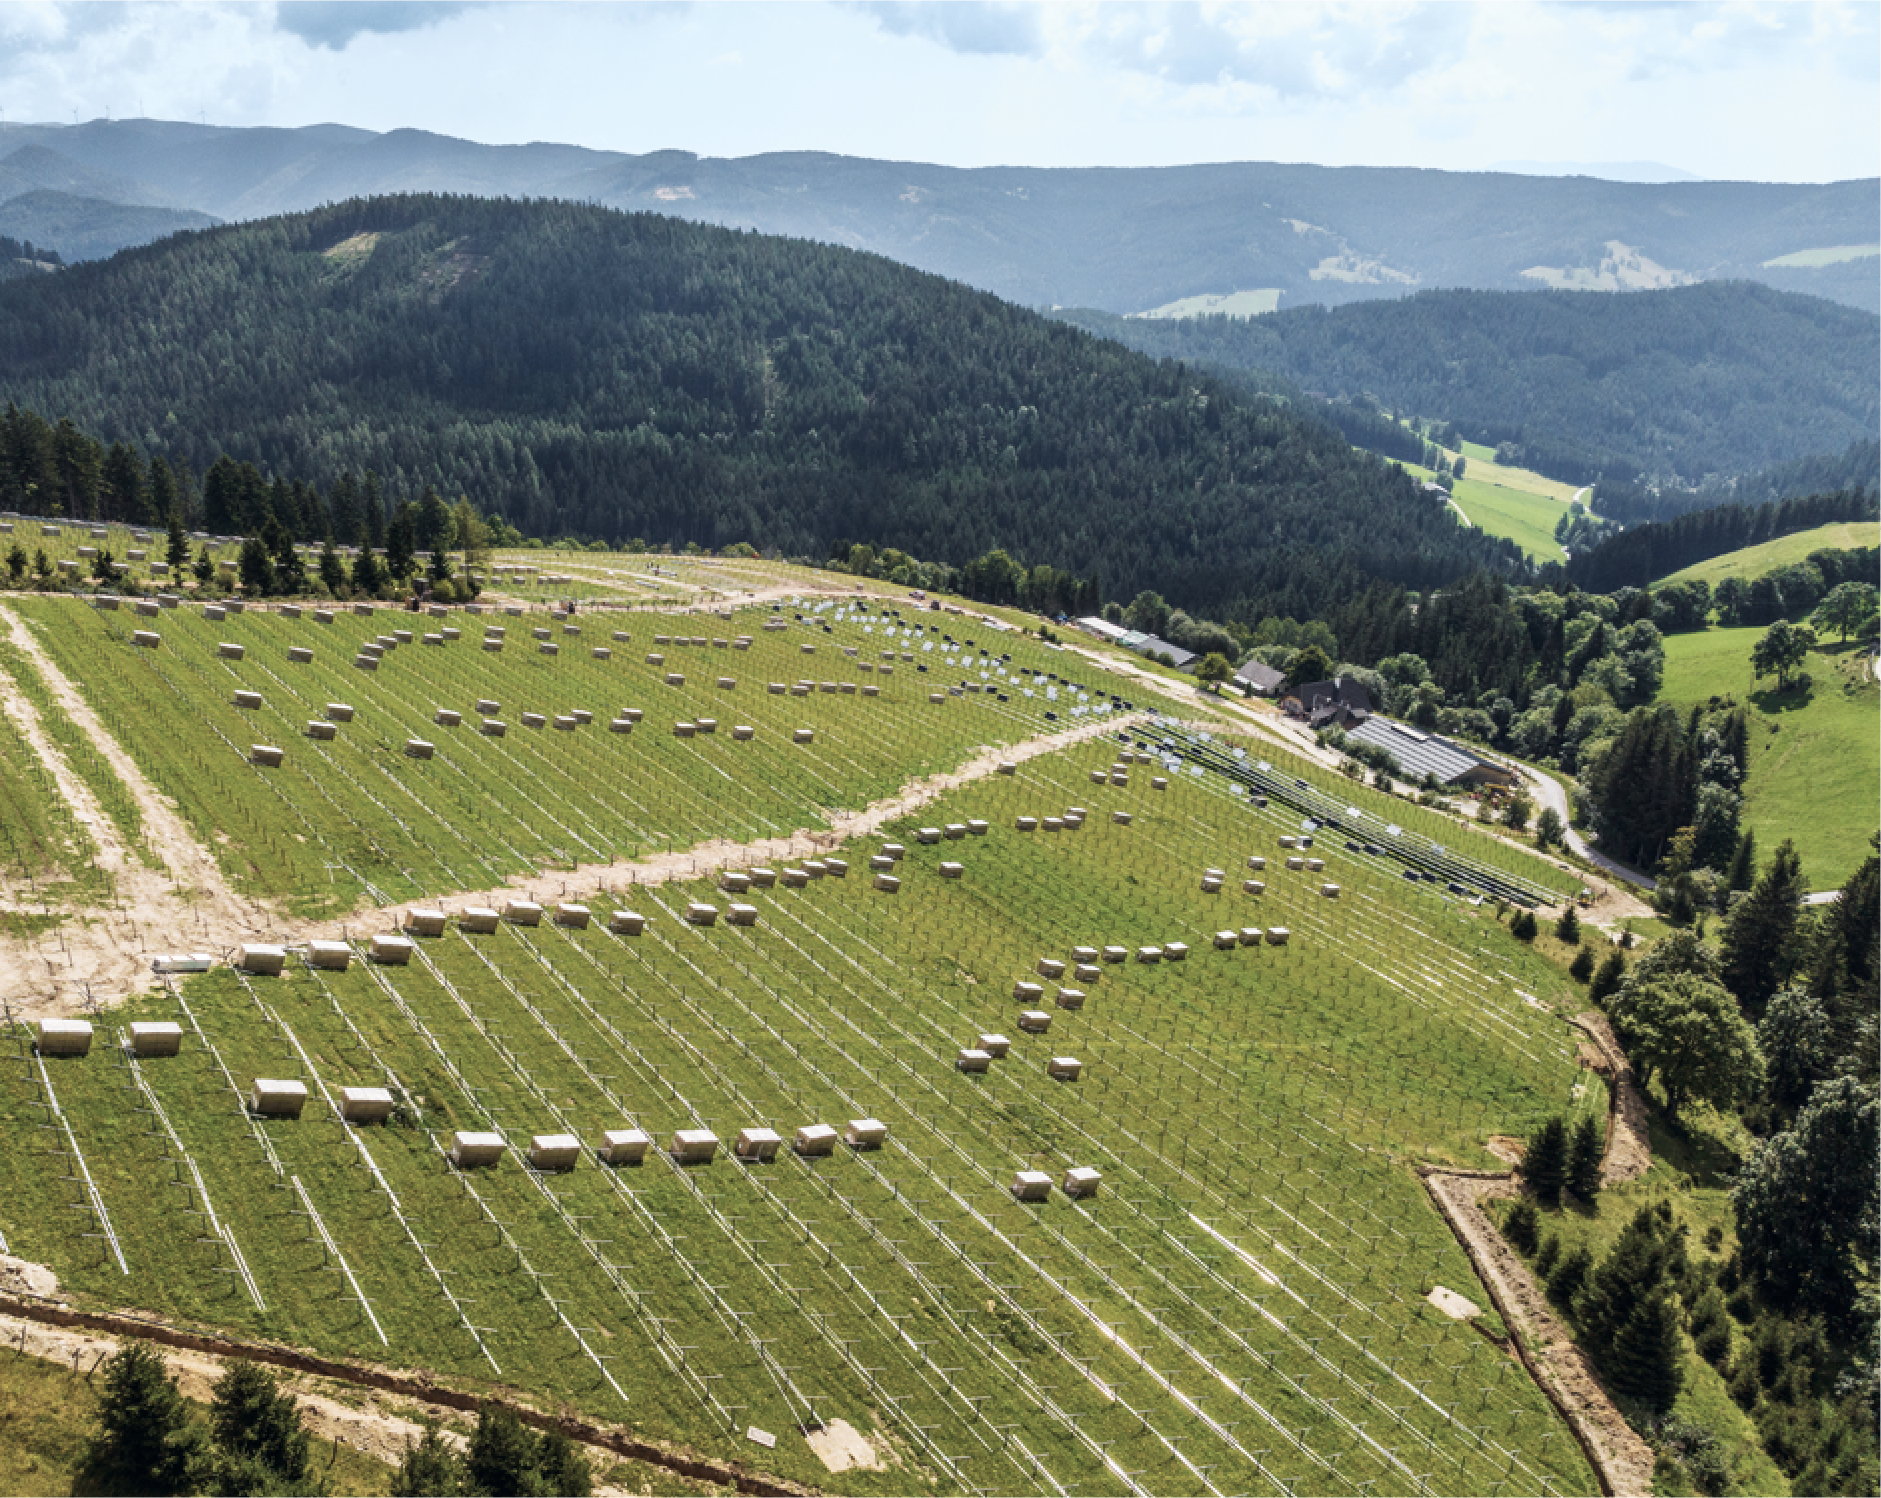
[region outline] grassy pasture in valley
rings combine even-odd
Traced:
[[[1471,522],[1488,533],[1512,539],[1531,556],[1542,561],[1565,561],[1566,553],[1554,538],[1554,527],[1566,510],[1560,501],[1476,478],[1476,465],[1471,463],[1465,477],[1454,482],[1453,500]]]
[[[1461,444],[1460,455],[1467,457],[1466,473],[1498,487],[1518,490],[1557,501],[1564,507],[1584,491],[1575,485],[1552,479],[1519,466],[1503,465],[1495,461],[1495,449],[1466,441]]]
[[[1804,562],[1814,551],[1860,549],[1881,545],[1881,524],[1873,521],[1854,521],[1823,526],[1740,549],[1690,566],[1656,582],[1702,581],[1714,587],[1729,576],[1748,580],[1793,564]]]
[[[580,613],[566,623],[544,615],[336,611],[330,623],[257,609],[216,619],[189,605],[150,619],[48,599],[18,599],[13,606],[163,793],[173,797],[236,887],[312,916],[347,911],[367,891],[402,900],[435,890],[487,888],[546,866],[604,862],[720,837],[746,841],[825,825],[832,809],[858,810],[913,778],[955,768],[981,746],[1007,744],[1080,721],[1114,682],[1042,644],[960,617],[910,610],[900,617],[819,604],[786,630],[765,630],[768,607],[732,616]],[[356,666],[361,646],[404,629],[415,643],[389,647],[375,671]],[[326,742],[307,735],[334,701],[355,709]],[[248,762],[254,744],[284,748],[285,763],[269,769]],[[148,626],[163,637],[158,650],[134,648],[132,631]],[[715,733],[675,738],[675,723],[717,722]],[[616,713],[645,712],[629,733],[610,732]],[[501,653],[479,648],[489,626],[506,631]],[[434,759],[409,758],[409,740],[434,744]],[[261,707],[236,707],[237,691],[259,692]],[[1046,672],[1074,677],[1086,695],[1047,679]],[[507,725],[501,738],[479,731],[485,717]],[[435,722],[439,709],[461,714],[457,727]],[[739,723],[757,730],[748,743],[733,736]],[[579,710],[593,722],[556,728]]]
[[[61,1158],[21,1146],[0,1152],[0,1230],[12,1252],[53,1265],[74,1294],[438,1373],[461,1387],[505,1387],[838,1491],[1587,1492],[1596,1486],[1577,1445],[1517,1362],[1422,1298],[1437,1283],[1485,1302],[1468,1262],[1409,1167],[1421,1160],[1491,1167],[1487,1135],[1522,1132],[1583,1096],[1574,1033],[1553,1012],[1579,1002],[1555,965],[1510,938],[1492,915],[1323,841],[1324,874],[1283,868],[1298,812],[1252,807],[1217,773],[1093,784],[1120,746],[1091,740],[973,782],[843,853],[848,872],[728,896],[706,880],[590,897],[595,922],[418,938],[411,964],[319,971],[295,956],[281,979],[217,971],[103,1016],[89,1057],[30,1058],[22,1035],[0,1036],[0,1137],[82,1153],[129,1274],[82,1210]],[[633,1127],[658,1141],[644,1165],[537,1174],[520,1160],[530,1135]],[[798,1126],[871,1117],[889,1126],[883,1149],[801,1159],[787,1147]],[[1007,1189],[1017,1169],[1102,1171],[1098,1195],[1022,1205]],[[879,1464],[830,1472],[799,1429],[842,1418],[865,1435]],[[301,1079],[312,1096],[299,1120],[255,1118],[242,1105],[256,1076]],[[877,728],[908,761],[963,752],[912,709]],[[1092,962],[1097,978],[1041,973],[1089,948],[1181,942],[1182,960]],[[494,1128],[511,1144],[497,1168],[459,1173],[444,1158],[452,1130]],[[129,1020],[182,1022],[182,1055],[133,1062],[115,1044]],[[386,1127],[347,1125],[334,1106],[344,1086],[387,1086],[402,1106]],[[709,1127],[725,1145],[712,1164],[681,1169],[656,1148],[687,1127]],[[767,1165],[728,1159],[731,1141],[753,1125],[777,1129],[787,1146]],[[956,1053],[992,1031],[1012,1042],[984,1075],[956,1070]],[[1284,944],[1215,946],[1212,933],[1255,924],[1291,932]],[[890,841],[904,845],[896,891],[877,888],[868,859]],[[383,668],[466,655],[463,645],[394,651]],[[1082,830],[1018,829],[1074,805],[1090,808]],[[646,918],[637,936],[607,929],[616,902]],[[59,620],[109,656],[92,614]],[[1078,1058],[1077,1081],[1048,1077],[1052,1056]],[[49,1089],[71,1133],[44,1134]],[[695,899],[722,912],[710,928],[684,919]],[[755,926],[729,925],[729,900],[755,906]],[[1354,805],[1413,811],[1353,786]],[[1338,783],[1263,747],[1291,775]],[[1209,866],[1232,874],[1220,894],[1201,888]],[[1050,1015],[1046,1034],[1021,1026],[1021,1009]],[[988,708],[951,698],[936,716]]]
[[[1759,854],[1766,858],[1783,838],[1794,839],[1811,889],[1837,888],[1865,858],[1877,823],[1875,787],[1881,776],[1881,742],[1877,735],[1881,693],[1870,672],[1870,659],[1857,648],[1830,643],[1807,658],[1811,687],[1779,692],[1772,677],[1753,682],[1748,658],[1763,628],[1745,627],[1666,636],[1666,672],[1659,700],[1684,706],[1727,695],[1750,705],[1753,714],[1743,824],[1755,832]]]

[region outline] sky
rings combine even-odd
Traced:
[[[244,126],[337,122],[377,130],[411,127],[491,143],[554,141],[635,153],[673,148],[719,157],[802,149],[956,165],[1144,165],[1255,160],[1486,170],[1506,164],[1596,164],[1601,175],[1812,182],[1881,175],[1881,3],[1523,3],[1258,4],[750,3],[328,3],[46,3],[0,0],[0,110],[8,121],[65,121],[136,115]]]

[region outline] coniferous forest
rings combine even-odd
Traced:
[[[1154,354],[1208,365],[1279,373],[1311,393],[1375,400],[1397,413],[1446,421],[1461,438],[1499,450],[1499,456],[1566,482],[1693,486],[1871,442],[1881,415],[1881,347],[1873,314],[1747,282],[1710,282],[1668,290],[1605,295],[1571,291],[1434,291],[1331,309],[1309,305],[1251,319],[1211,316],[1182,320],[1122,319],[1104,313],[1066,312],[1066,319]]]
[[[310,213],[185,235],[0,291],[0,396],[202,474],[221,453],[326,491],[344,474],[377,473],[390,500],[432,487],[532,534],[719,546],[740,541],[821,559],[834,539],[860,537],[955,566],[998,547],[1097,579],[1112,597],[1153,586],[1206,611],[1310,615],[1372,582],[1427,589],[1478,569],[1521,570],[1514,547],[1462,529],[1386,462],[1351,450],[1334,429],[939,278],[851,251],[580,205],[417,196],[350,202]]]

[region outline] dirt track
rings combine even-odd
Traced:
[[[8,991],[17,1018],[79,1011],[89,997],[109,1002],[148,985],[147,953],[196,943],[211,951],[274,934],[281,924],[265,906],[239,897],[226,883],[212,855],[198,841],[171,804],[158,793],[16,614],[0,605],[0,631],[33,662],[60,707],[83,732],[136,799],[143,818],[143,845],[161,866],[154,869],[125,844],[118,829],[46,733],[35,706],[0,669],[0,706],[14,720],[97,847],[96,862],[113,882],[113,901],[63,923],[57,933],[34,940],[0,939],[0,970],[19,975]]]

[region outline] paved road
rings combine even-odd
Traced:
[[[1568,798],[1565,788],[1553,777],[1524,766],[1518,766],[1524,777],[1532,787],[1539,803],[1554,809],[1561,820],[1568,843],[1575,853],[1596,867],[1616,878],[1643,890],[1650,891],[1656,888],[1656,881],[1605,856],[1593,848],[1571,825]]]

